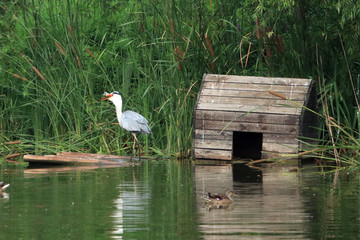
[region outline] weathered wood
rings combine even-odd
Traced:
[[[291,134],[287,134],[269,133],[263,133],[263,143],[269,143],[294,144],[294,145],[298,144],[298,140],[296,135],[295,134],[289,135]]]
[[[263,143],[262,150],[262,151],[271,152],[289,153],[298,153],[298,144],[287,144],[269,143]]]
[[[255,123],[255,124],[244,122],[230,122],[210,120],[195,120],[195,128],[197,129],[222,130],[233,131],[252,132],[275,133],[281,132],[296,135],[298,134],[298,129],[296,125],[287,125],[267,124]]]
[[[202,110],[206,110],[227,111],[237,111],[253,113],[262,113],[275,114],[296,115],[300,115],[301,109],[302,108],[292,108],[288,106],[260,106],[246,105],[239,103],[230,104],[214,103],[198,103],[197,108],[197,109]]]
[[[133,157],[129,156],[110,155],[102,154],[83,153],[75,152],[61,152],[56,154],[56,155],[61,156],[65,156],[81,158],[87,158],[100,159],[115,160],[116,162],[123,161],[127,161],[131,159]]]
[[[204,78],[204,81],[213,81],[218,82],[218,81],[242,83],[263,84],[285,85],[303,85],[307,86],[309,85],[311,80],[310,79],[298,78],[279,78],[269,77],[247,76],[228,75],[210,74],[206,74]]]
[[[128,157],[116,156],[113,155],[111,156],[102,155],[98,156],[93,154],[71,153],[61,153],[57,155],[46,155],[42,156],[34,155],[24,155],[23,159],[26,162],[38,162],[42,163],[65,164],[102,164],[106,165],[107,164],[123,166],[125,165],[129,165],[129,161]]]
[[[213,130],[195,129],[194,139],[208,139],[221,140],[225,140],[232,141],[233,137],[233,132],[231,131],[225,131]]]
[[[232,150],[232,139],[228,140],[222,140],[206,139],[208,140],[202,139],[195,139],[195,148],[201,148],[227,150]]]
[[[194,139],[205,140],[211,140],[224,141],[228,142],[233,140],[233,134],[232,136],[233,131],[225,131],[221,132],[220,130],[209,130],[195,129]],[[292,135],[283,133],[263,133],[263,142],[266,143],[279,143],[298,144],[298,142],[297,135],[293,134]]]
[[[204,84],[204,88],[211,89],[240,89],[244,91],[260,91],[258,92],[271,90],[280,93],[302,93],[307,92],[307,86],[305,86],[299,85],[301,86],[293,85],[289,86],[283,85],[272,85],[270,82],[269,85],[260,85],[250,84],[238,83],[216,82],[205,82]]]
[[[278,99],[269,99],[263,100],[265,99],[251,98],[236,97],[216,96],[201,96],[199,99],[199,104],[204,103],[220,103],[225,105],[230,104],[239,104],[257,106],[269,106],[284,107],[282,106],[293,108],[301,108],[302,101],[289,101],[277,98]]]
[[[220,150],[207,149],[195,148],[194,153],[195,151],[195,157],[197,158],[212,159],[227,160],[231,160],[232,158],[232,151]]]
[[[236,89],[215,89],[203,88],[201,92],[201,96],[215,96],[240,97],[247,98],[268,99],[278,99],[280,98],[271,94],[267,91],[247,91]],[[304,101],[305,97],[306,96],[302,93],[298,93],[282,92],[283,95],[288,99],[295,101]]]
[[[233,145],[244,140],[238,134],[233,136],[232,132],[239,132],[262,133],[262,154],[269,155],[273,153],[298,153],[300,144],[297,137],[312,135],[315,131],[311,129],[310,125],[317,122],[313,114],[308,114],[303,105],[315,110],[316,100],[316,95],[313,82],[309,79],[252,77],[242,76],[207,74],[203,78],[200,90],[195,107],[194,122],[193,154],[196,158],[215,159],[232,159],[232,149],[242,147]]]
[[[203,120],[201,119],[208,120],[231,121],[236,121],[256,123],[280,124],[289,125],[299,125],[299,115],[293,115],[273,114],[255,113],[242,112],[222,111],[202,110],[198,109],[195,114],[196,119]]]

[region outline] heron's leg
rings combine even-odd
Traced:
[[[137,139],[135,133],[131,132],[133,136],[134,139],[133,143],[133,147],[132,156],[134,155],[135,151],[135,146]]]
[[[141,152],[140,145],[140,144],[137,138],[135,133],[132,133],[134,137],[133,153],[134,155],[135,144],[135,140],[138,144],[139,154],[139,161],[140,159]]]

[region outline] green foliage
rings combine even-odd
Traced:
[[[149,120],[153,135],[139,137],[146,154],[174,155],[180,157],[189,156],[191,145],[192,119],[193,108],[203,73],[289,77],[311,77],[318,82],[319,89],[327,99],[322,99],[329,107],[322,113],[337,120],[338,126],[346,126],[353,138],[358,140],[359,122],[356,101],[359,84],[352,80],[359,72],[358,58],[359,54],[359,3],[347,0],[333,2],[323,1],[234,1],[226,3],[214,1],[160,1],[156,0],[108,1],[37,1],[19,1],[7,0],[0,4],[0,68],[0,136],[3,141],[22,139],[24,152],[49,153],[64,150],[125,154],[131,152],[131,135],[117,127],[114,106],[99,101],[104,91],[119,90],[123,96],[124,107],[141,113]],[[332,137],[324,119],[321,136],[327,146],[333,137],[337,140],[344,139],[343,131],[333,131],[338,135]],[[11,152],[8,148],[0,147],[5,152]]]

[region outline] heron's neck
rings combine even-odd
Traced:
[[[122,115],[122,102],[121,100],[113,104],[115,105],[117,118],[119,123],[121,124],[120,120]]]

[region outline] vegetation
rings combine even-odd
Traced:
[[[211,0],[205,1],[174,0],[88,1],[67,0],[29,1],[6,0],[0,3],[0,137],[2,142],[21,140],[20,148],[23,152],[50,153],[64,150],[124,154],[131,151],[131,136],[116,125],[116,118],[113,106],[99,101],[104,91],[118,90],[123,96],[125,108],[140,112],[150,121],[153,135],[140,137],[145,153],[169,156],[186,157],[190,155],[192,127],[192,112],[203,73],[289,77],[311,77],[317,81],[321,108],[322,123],[319,129],[319,137],[323,146],[318,153],[342,161],[350,162],[359,155],[359,95],[360,79],[356,77],[359,72],[359,19],[360,3],[348,0],[330,1],[287,0],[283,1],[229,1],[225,3]],[[0,149],[4,155],[12,152],[11,147],[2,145]]]

